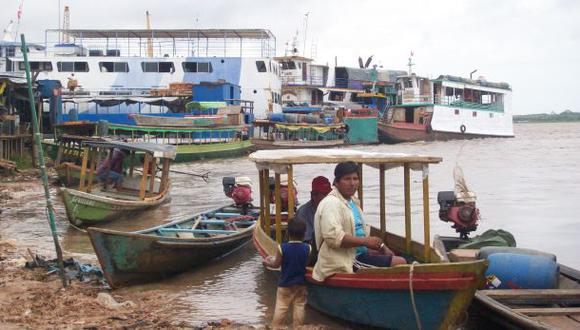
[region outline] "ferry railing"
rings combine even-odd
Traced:
[[[316,86],[323,87],[325,84],[323,77],[319,75],[309,75],[305,80],[301,74],[284,74],[280,77],[282,85],[291,86]]]
[[[401,104],[410,104],[425,103],[429,104],[433,103],[433,99],[431,95],[426,94],[420,95],[407,95],[403,94]]]
[[[471,102],[460,99],[462,98],[458,98],[451,96],[447,96],[443,97],[439,97],[435,98],[435,104],[448,106],[453,107],[470,109],[477,110],[481,110],[499,112],[503,112],[504,108],[503,104],[499,103],[492,103],[484,104],[475,102]]]

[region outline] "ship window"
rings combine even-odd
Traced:
[[[168,72],[172,73],[175,71],[173,62],[141,62],[142,66],[143,72]]]
[[[129,72],[129,67],[127,62],[99,62],[100,71],[103,72]]]
[[[89,67],[87,62],[57,62],[57,68],[59,72],[87,72],[89,71]]]
[[[494,117],[494,114],[493,113],[489,113],[489,117],[492,118]]]
[[[455,109],[454,111],[455,115],[459,115],[460,111],[459,113],[459,109]]]
[[[212,67],[211,62],[183,62],[182,65],[184,72],[206,72],[210,73],[214,71]]]
[[[411,79],[405,79],[404,82],[404,87],[407,88],[411,88],[413,87]]]
[[[6,50],[6,57],[14,57],[16,52],[15,49],[15,47],[7,47]]]
[[[282,68],[283,70],[292,69],[296,69],[296,65],[295,62],[291,61],[283,61],[285,62],[281,62]]]
[[[31,72],[32,71],[45,71],[49,72],[53,70],[51,61],[50,62],[30,61],[32,62],[29,62]],[[25,63],[23,62],[19,62],[19,70],[21,71],[25,71]]]
[[[264,61],[256,61],[256,64],[258,72],[267,72],[267,68]]]
[[[472,114],[473,117],[477,117],[477,112],[475,111],[473,111]]]
[[[198,72],[203,72],[210,73],[214,70],[212,70],[212,66],[210,62],[199,62],[198,65]]]

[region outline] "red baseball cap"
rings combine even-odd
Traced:
[[[326,177],[322,176],[318,176],[313,179],[312,183],[312,187],[311,191],[319,193],[328,194],[332,189],[330,182]]]

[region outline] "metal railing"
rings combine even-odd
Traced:
[[[446,96],[440,97],[435,98],[435,104],[448,106],[453,107],[470,109],[491,111],[498,112],[504,112],[504,105],[500,103],[493,103],[485,104],[474,102],[465,101],[461,99],[458,99],[452,96]]]
[[[280,77],[283,85],[290,86],[318,86],[320,87],[325,86],[324,78],[320,75],[310,75],[304,80],[302,74],[284,74]]]

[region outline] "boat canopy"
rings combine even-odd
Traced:
[[[68,29],[64,30],[52,29],[47,29],[48,32],[59,32],[64,33],[73,38],[92,39],[106,38],[111,39],[117,38],[130,39],[161,38],[208,38],[223,39],[227,38],[238,39],[267,39],[274,38],[272,32],[266,29]]]
[[[491,82],[483,80],[474,80],[467,78],[460,77],[449,75],[441,75],[433,81],[448,81],[461,83],[481,86],[501,89],[510,90],[511,92],[511,88],[509,84],[504,82]]]
[[[441,157],[395,153],[368,152],[348,149],[330,149],[324,150],[302,149],[294,149],[290,150],[262,150],[252,153],[248,158],[254,162],[259,170],[268,169],[272,169],[277,173],[286,173],[289,165],[339,163],[341,162],[352,161],[365,164],[374,167],[378,167],[382,164],[387,169],[403,166],[407,164],[414,170],[424,170],[424,165],[439,163],[443,160]]]
[[[140,142],[134,142],[130,143],[115,141],[84,141],[82,145],[94,147],[111,148],[117,148],[125,150],[133,151],[150,153],[156,158],[160,158],[175,159],[176,155],[176,147],[172,145],[167,145],[150,143]]]

